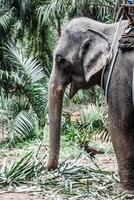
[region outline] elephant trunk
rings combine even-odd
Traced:
[[[61,81],[53,80],[55,76],[51,75],[49,87],[48,102],[49,100],[49,129],[50,145],[50,149],[48,162],[47,166],[48,170],[53,170],[57,168],[59,156],[60,144],[60,132],[61,116],[63,99],[65,88],[63,85]],[[59,80],[59,77],[58,78]]]

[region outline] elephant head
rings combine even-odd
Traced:
[[[50,143],[50,148],[48,166],[48,170],[54,169],[57,167],[59,155],[60,143],[60,126],[62,107],[63,98],[64,92],[68,84],[70,84],[70,98],[72,98],[79,89],[87,89],[96,84],[100,85],[101,79],[101,74],[103,67],[107,61],[107,56],[110,50],[110,40],[108,34],[110,34],[110,25],[103,24],[86,18],[79,18],[73,20],[68,24],[63,32],[56,49],[54,55],[54,63],[50,79],[49,86],[49,121]],[[111,25],[114,30],[116,26],[112,25]],[[113,33],[111,33],[110,37],[113,37]]]

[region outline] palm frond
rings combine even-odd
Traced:
[[[10,120],[10,123],[9,121],[7,129],[9,142],[11,144],[15,144],[16,142],[20,142],[26,140],[24,139],[32,138],[36,135],[37,127],[39,128],[39,123],[37,117],[34,115],[25,111],[21,111],[14,119]]]
[[[33,179],[34,178],[40,175],[41,171],[43,171],[45,163],[45,162],[44,158],[41,159],[37,158],[38,154],[39,152],[35,153],[37,154],[37,156],[34,157],[33,152],[31,152],[24,155],[20,157],[20,158],[13,162],[9,164],[8,165],[7,160],[4,161],[0,174],[0,185],[3,186],[18,186],[23,185],[28,183],[28,181],[32,181]]]
[[[12,98],[9,98],[7,104],[7,110],[13,113],[12,116],[14,118],[22,111],[29,111],[30,107],[30,105],[27,98],[26,98],[22,96],[23,97],[12,96]]]
[[[116,0],[98,0],[97,2],[94,0],[82,0],[84,1],[78,0],[50,0],[46,2],[45,5],[40,6],[37,13],[39,22],[40,26],[41,25],[47,21],[48,19],[53,21],[57,19],[55,18],[60,18],[62,19],[67,16],[71,17],[71,18],[75,16],[85,16],[93,18],[97,20],[104,21],[108,21],[111,16],[113,16],[116,3]]]
[[[6,32],[8,29],[10,25],[12,18],[12,13],[13,9],[12,9],[8,11],[1,16],[0,17],[0,25],[1,29],[2,29]]]
[[[44,76],[43,70],[41,66],[37,60],[32,57],[28,58],[25,57],[23,51],[22,52],[22,47],[20,44],[18,48],[12,45],[14,44],[8,43],[10,44],[5,45],[5,49],[4,47],[6,58],[13,64],[14,68],[19,67],[19,71],[20,69],[28,78],[32,84],[33,84],[41,80]]]
[[[46,4],[39,7],[37,14],[39,20],[39,24],[41,25],[45,23],[47,20],[52,18],[52,19],[56,18],[55,19],[60,16],[62,17],[64,14],[65,16],[65,14],[68,9],[69,6],[69,9],[71,5],[71,1],[69,0],[49,0],[51,1],[47,1]]]
[[[84,131],[85,131],[91,135],[98,134],[100,134],[103,141],[104,139],[107,143],[110,139],[110,135],[108,129],[108,117],[107,108],[104,106],[99,107],[95,105],[90,105],[83,110],[83,114],[79,123],[78,121],[79,129],[79,130]]]
[[[30,104],[31,104],[34,111],[37,115],[40,121],[40,124],[43,125],[44,125],[46,121],[45,116],[47,112],[48,98],[47,94],[48,88],[48,84],[47,86],[48,81],[46,81],[46,85],[39,84],[35,84],[31,87],[28,89],[26,94],[28,99],[29,99]]]

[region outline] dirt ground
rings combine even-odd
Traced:
[[[117,171],[117,162],[114,155],[108,155],[104,154],[106,155],[96,155],[95,163],[99,166],[99,168],[108,171],[106,170],[111,171]],[[94,167],[94,165],[90,160],[84,159],[80,159],[78,162],[78,164],[83,165],[83,166],[86,165],[92,167]]]
[[[3,200],[48,200],[48,198],[35,196],[33,194],[21,193],[3,193],[5,194],[0,194],[0,199]]]

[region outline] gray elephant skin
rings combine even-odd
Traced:
[[[66,87],[70,84],[70,98],[72,98],[79,89],[89,89],[92,85],[101,85],[101,77],[105,60],[110,50],[110,42],[112,43],[118,23],[108,24],[101,23],[88,18],[76,18],[69,22],[69,23],[65,28],[55,50],[53,64],[54,62],[49,84],[49,117],[50,149],[48,163],[48,169],[53,170],[57,168],[59,156],[60,144],[60,128],[62,108],[63,98]],[[128,190],[133,192],[134,188],[134,111],[132,99],[132,87],[134,59],[134,51],[124,51],[119,50],[119,52],[115,64],[111,79],[108,92],[108,103],[109,123],[109,127],[118,165],[118,169],[120,180],[120,185],[123,190]],[[113,49],[113,55],[118,47],[118,42],[128,22],[123,20],[120,25],[118,33]],[[110,68],[110,64],[106,69],[104,76],[104,86],[106,82]],[[100,34],[95,33],[96,30]]]

